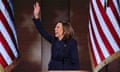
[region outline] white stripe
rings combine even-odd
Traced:
[[[120,28],[118,22],[115,17],[110,7],[108,7],[106,13],[107,11],[107,15],[112,23],[113,26],[116,32],[120,39]]]
[[[0,41],[0,53],[3,57],[8,65],[12,64],[12,60],[11,59],[2,45]]]
[[[107,0],[100,0],[103,7],[105,7],[105,1]]]
[[[94,52],[97,64],[99,64],[101,61],[100,57],[96,48],[95,43],[94,45],[94,40],[92,34],[91,27],[89,23],[89,25],[90,37],[91,43],[93,48],[93,52]]]
[[[90,15],[92,23],[92,24],[96,38],[97,38],[97,41],[99,45],[104,56],[106,59],[109,55],[110,56],[107,49],[106,48],[102,40],[100,35],[99,34],[98,30],[96,26],[96,24],[93,17],[92,10],[90,10]]]
[[[109,8],[107,8],[107,12],[108,16],[111,21],[114,28],[116,32],[120,39],[120,29],[114,15],[113,14],[111,9]],[[113,38],[109,39],[111,38],[108,39],[110,43],[112,46],[112,47],[114,50],[116,52],[120,50],[118,45],[117,45],[115,40]]]
[[[116,9],[119,16],[120,16],[120,5],[118,5],[117,0],[113,0],[113,3]]]
[[[116,48],[113,48],[114,51],[116,52],[117,51],[119,50],[118,46],[116,46],[117,44],[116,45],[113,45],[113,44],[117,43],[114,40],[113,36],[112,36],[111,32],[109,30],[103,19],[102,16],[99,10],[97,5],[96,4],[93,0],[94,8],[97,15],[98,22],[99,21],[100,25],[101,26],[102,30],[104,33],[109,43],[113,45],[113,47],[116,47]],[[114,42],[114,43],[113,42]],[[113,44],[112,43],[113,43]]]
[[[4,5],[3,6],[3,2],[0,0],[0,9],[5,17],[13,33],[15,37],[16,41],[16,43],[18,43],[17,40],[16,32],[14,28],[14,24],[11,19],[8,12],[7,11]]]
[[[8,3],[11,9],[12,13],[13,17],[14,15],[14,11],[13,6],[11,2],[11,0],[7,0]]]
[[[4,27],[1,21],[0,22],[0,31],[6,40],[13,53],[16,58],[18,57],[18,54],[16,49],[8,33]]]

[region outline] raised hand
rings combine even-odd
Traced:
[[[40,6],[38,2],[37,1],[34,5],[34,13],[33,11],[34,16],[36,19],[39,18],[40,8]]]

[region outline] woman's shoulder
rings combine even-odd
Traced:
[[[68,40],[68,43],[73,44],[77,44],[77,43],[76,39],[72,38]]]

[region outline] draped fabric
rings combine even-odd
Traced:
[[[118,0],[90,0],[89,19],[89,44],[91,56],[92,63],[93,69],[94,72],[97,72],[98,71],[107,64],[116,59],[119,57],[120,57],[120,8]]]
[[[17,39],[16,32],[14,26],[14,13],[13,9],[12,2],[11,0],[0,0],[0,65],[4,68],[12,64],[15,59],[18,58],[19,54],[18,53],[18,48]]]

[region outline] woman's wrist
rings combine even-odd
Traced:
[[[39,16],[38,15],[34,15],[35,20],[36,19],[39,19]]]

